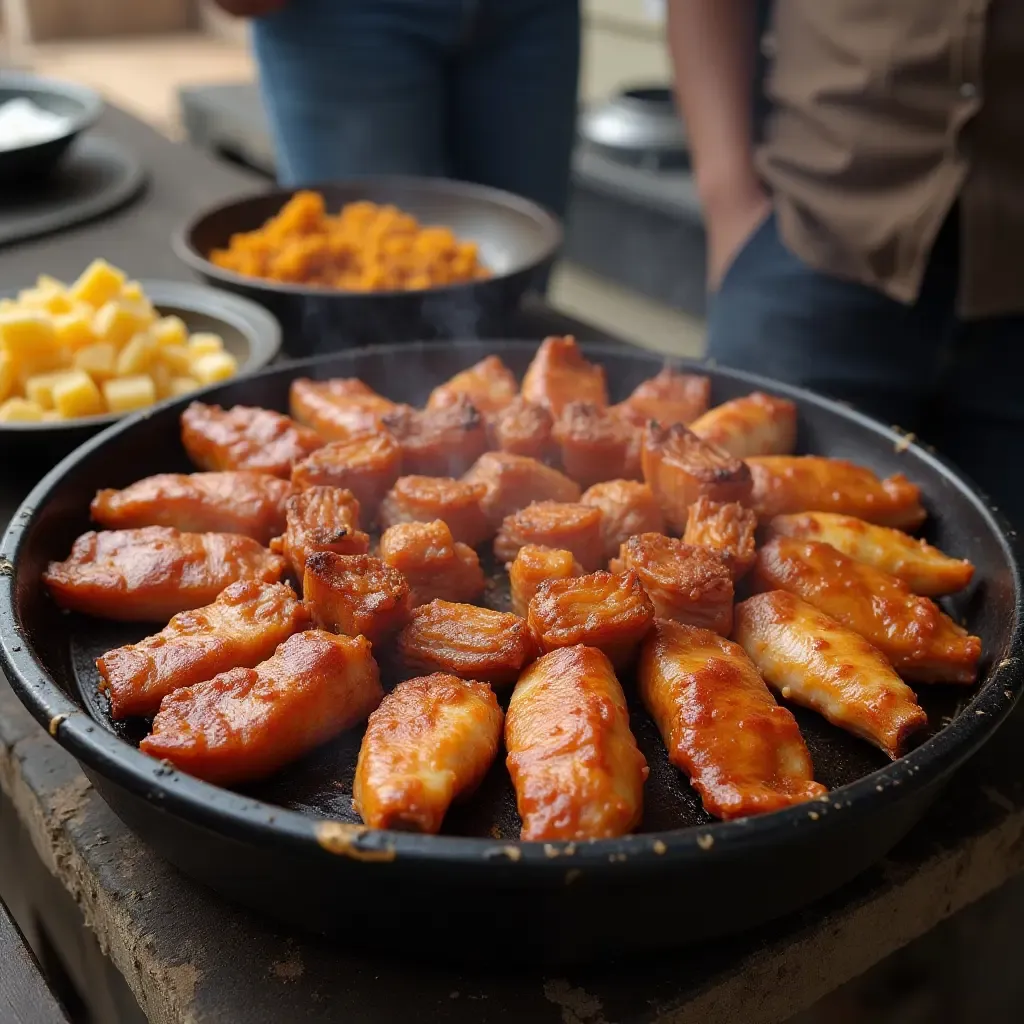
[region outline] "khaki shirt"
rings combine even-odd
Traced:
[[[907,304],[916,299],[934,239],[955,202],[960,199],[960,313],[974,317],[1024,311],[1024,0],[775,0],[772,40],[773,61],[767,88],[773,107],[758,154],[759,171],[774,194],[781,233],[787,247],[813,267],[870,285]]]

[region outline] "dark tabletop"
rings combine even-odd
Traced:
[[[167,1024],[321,1024],[340,1020],[387,1024],[401,1020],[461,1024],[531,1022],[545,1024],[762,1024],[783,1020],[1024,869],[1024,722],[1019,715],[956,777],[943,798],[893,854],[844,889],[807,910],[742,938],[625,963],[567,971],[444,970],[378,957],[290,934],[223,903],[158,859],[105,807],[74,761],[34,723],[0,677],[0,784],[43,861],[70,893],[151,1020]],[[40,271],[69,278],[101,254],[141,277],[181,277],[185,274],[167,245],[172,228],[197,207],[259,185],[259,179],[162,138],[123,112],[110,111],[99,128],[130,144],[153,172],[146,196],[109,220],[0,252],[0,276],[7,287],[31,282]],[[568,329],[592,337],[589,329],[536,307],[509,331],[527,337]],[[0,522],[4,522],[32,481],[0,473]]]

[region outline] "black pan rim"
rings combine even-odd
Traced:
[[[542,254],[538,258],[488,278],[423,289],[408,290],[354,291],[317,285],[292,284],[243,275],[217,266],[193,244],[193,238],[198,227],[209,218],[257,200],[276,198],[284,202],[300,190],[292,188],[273,188],[252,192],[227,202],[214,204],[200,211],[172,234],[172,248],[178,257],[194,271],[205,277],[221,281],[233,286],[261,290],[274,294],[298,296],[312,299],[365,300],[405,297],[443,296],[462,292],[491,282],[505,280],[543,265],[554,256],[564,240],[564,231],[557,217],[538,203],[505,190],[450,178],[431,178],[402,175],[370,176],[366,175],[303,186],[302,191],[322,191],[338,187],[366,185],[401,188],[418,187],[453,197],[474,196],[528,215],[543,231],[546,236]]]
[[[766,815],[674,830],[580,843],[543,843],[382,831],[300,814],[192,778],[146,756],[101,726],[63,692],[31,654],[14,607],[14,577],[19,551],[32,517],[72,465],[136,423],[145,413],[119,422],[82,445],[47,474],[19,507],[0,545],[0,664],[22,702],[51,735],[87,768],[169,812],[220,834],[266,846],[302,848],[312,856],[340,855],[357,861],[434,863],[476,869],[502,866],[512,880],[519,876],[569,882],[566,869],[621,876],[629,867],[664,870],[714,855],[733,858],[813,828],[822,829],[870,807],[879,808],[946,777],[988,740],[1012,709],[1024,688],[1024,617],[1022,613],[1022,585],[1015,531],[974,485],[942,457],[897,431],[830,399],[759,376],[715,366],[714,371],[756,389],[769,391],[840,414],[902,450],[910,447],[969,497],[998,537],[1012,574],[1014,593],[1014,622],[1006,648],[957,718],[904,757],[813,802]],[[476,351],[492,342],[441,342],[371,346],[360,353],[430,350],[454,346]],[[307,372],[341,353],[295,361],[262,373]],[[620,346],[592,342],[581,347],[592,356],[623,354]],[[680,368],[698,371],[712,367],[701,362],[673,360]],[[197,393],[198,398],[215,399],[221,384]],[[536,347],[536,340],[502,343]],[[184,407],[192,397],[163,405]],[[637,352],[659,362],[657,353]]]

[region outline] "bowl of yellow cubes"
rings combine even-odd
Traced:
[[[184,282],[131,280],[125,272],[98,258],[69,285],[43,274],[33,286],[0,296],[0,436],[6,454],[44,456],[54,461],[117,418],[266,366],[280,350],[281,328],[273,316],[253,301],[206,286]]]

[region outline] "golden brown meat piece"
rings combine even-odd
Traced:
[[[773,517],[769,525],[771,534],[816,541],[829,544],[855,560],[875,567],[904,581],[915,594],[932,597],[956,592],[968,586],[974,574],[974,567],[969,561],[951,558],[923,540],[913,538],[898,530],[868,523],[855,517],[823,512],[809,512]]]
[[[547,406],[518,397],[499,412],[489,417],[487,424],[489,447],[502,451],[542,461],[552,461],[557,455],[557,447],[552,436],[554,420]]]
[[[676,533],[682,533],[686,525],[689,507],[702,495],[718,502],[734,502],[749,504],[753,484],[750,471],[744,462],[706,443],[681,424],[666,428],[652,422],[645,430],[641,454],[643,476],[661,505],[668,526]]]
[[[812,456],[764,456],[747,459],[753,481],[753,492],[749,503],[763,519],[778,515],[810,511],[822,511],[850,515],[878,524],[904,529],[915,529],[926,519],[926,513],[920,502],[920,490],[900,473],[881,480],[870,470],[844,460]]]
[[[817,711],[831,723],[862,738],[895,759],[902,754],[908,737],[927,726],[927,715],[918,704],[914,692],[897,675],[881,653],[857,633],[846,628],[797,597],[780,590],[757,595],[736,607],[734,635],[767,683],[786,699]]]
[[[513,613],[526,618],[530,602],[541,585],[549,580],[561,580],[584,575],[583,569],[570,551],[550,548],[538,545],[528,544],[520,548],[513,562],[506,566],[509,576]]]
[[[421,410],[404,407],[384,417],[383,424],[402,447],[404,472],[413,475],[454,477],[462,475],[487,448],[486,430],[483,417],[470,400],[463,395],[458,395],[451,403],[440,408]]]
[[[640,475],[640,434],[637,428],[608,410],[583,402],[571,402],[565,405],[554,426],[553,436],[559,447],[560,459],[565,473],[584,488],[609,479],[637,479]]]
[[[608,565],[613,573],[622,573],[635,570],[659,617],[706,628],[725,636],[731,631],[734,590],[730,571],[719,556],[706,548],[689,545],[680,540],[653,533],[647,533],[630,537],[621,547],[619,556]]]
[[[363,637],[336,636],[317,629],[294,634],[268,659],[254,668],[235,668],[193,686],[180,689],[164,698],[152,725],[152,732],[140,743],[140,749],[155,758],[169,761],[182,771],[209,782],[225,786],[263,779],[365,719],[380,703],[382,695],[377,666],[372,657],[369,642]]]
[[[741,647],[708,630],[658,618],[642,646],[637,677],[641,699],[660,731],[672,763],[686,774],[709,814],[725,819],[772,812],[822,796],[827,788],[813,781],[813,768],[810,756],[792,712],[778,705]]]
[[[746,396],[728,401],[708,411],[689,426],[692,431],[707,442],[738,458],[765,455],[788,455],[796,446],[797,412],[795,403],[760,392],[754,392]]]
[[[437,409],[456,403],[460,396],[465,396],[486,417],[503,410],[518,394],[518,384],[514,375],[499,357],[493,355],[487,357],[465,370],[455,375],[448,381],[431,392],[427,404],[427,409]]]
[[[370,537],[359,528],[360,506],[352,492],[346,489],[333,487],[313,487],[293,495],[286,504],[286,533],[270,542],[271,549],[287,558],[297,581],[302,581],[307,558],[315,551],[330,551],[340,554],[365,554],[369,549]]]
[[[517,679],[522,670],[537,654],[526,621],[518,616],[471,605],[435,600],[416,609],[396,642],[400,664],[411,673],[447,672],[463,678],[481,680],[495,686],[509,685]]]
[[[739,503],[718,503],[702,495],[689,509],[686,526],[682,539],[684,543],[707,548],[717,553],[729,569],[735,582],[750,570],[756,559],[756,540],[757,514]]]
[[[378,394],[360,380],[349,378],[315,381],[304,378],[293,380],[290,389],[290,411],[295,420],[313,429],[326,441],[343,441],[354,437],[380,432],[382,416],[399,408],[397,404]]]
[[[602,366],[588,362],[573,337],[549,337],[542,342],[523,379],[521,393],[526,400],[547,406],[557,420],[566,405],[574,401],[586,402],[604,409],[608,404],[605,370]]]
[[[617,556],[621,545],[632,536],[643,533],[665,533],[665,524],[661,508],[648,484],[630,480],[611,480],[593,485],[581,497],[581,503],[600,509],[602,513],[602,530],[606,560]]]
[[[582,646],[558,649],[540,658],[519,678],[506,715],[505,738],[508,755],[506,763],[516,791],[522,840],[550,841],[612,838],[629,833],[642,819],[643,789],[649,770],[631,732],[625,697],[608,658],[598,650]]]
[[[241,534],[265,544],[285,528],[285,501],[294,493],[291,483],[269,474],[246,471],[184,474],[160,474],[142,479],[121,490],[105,489],[98,492],[90,507],[92,519],[107,529],[131,529],[149,526],[170,526],[185,532],[221,532]]]
[[[163,697],[179,688],[196,684],[236,666],[251,667],[270,657],[281,642],[309,625],[309,616],[291,588],[285,584],[261,584],[247,581],[229,584],[210,605],[174,615],[163,630],[141,641],[109,651],[95,662],[101,677],[100,688],[109,693],[113,719],[155,714]]]
[[[481,507],[488,488],[483,484],[468,482],[445,477],[403,476],[397,481],[382,502],[379,512],[379,519],[382,530],[401,523],[428,523],[440,519],[446,523],[454,539],[471,547],[475,547],[491,536],[493,531]]]
[[[570,551],[586,572],[593,572],[604,564],[604,542],[601,531],[602,515],[600,509],[578,503],[565,503],[546,501],[534,503],[504,519],[495,539],[494,546],[495,557],[500,562],[512,562],[523,545],[534,544]]]
[[[307,561],[303,581],[304,601],[315,625],[328,631],[352,636],[363,635],[373,644],[377,644],[391,636],[406,623],[411,610],[410,587],[404,576],[378,558],[367,555],[340,555],[326,550],[311,555]]]
[[[903,581],[865,564],[856,562],[828,544],[776,536],[759,550],[753,577],[758,590],[784,590],[796,595],[845,626],[860,634],[882,653],[903,678],[914,681],[972,684],[976,678],[982,643],[947,616],[928,598],[915,596]]]
[[[399,682],[370,716],[359,754],[353,788],[353,804],[365,823],[372,828],[436,834],[452,801],[472,795],[493,763],[501,742],[503,713],[489,685],[439,673]]]
[[[483,485],[486,489],[480,504],[493,530],[497,530],[505,518],[534,502],[545,501],[574,502],[580,499],[580,488],[572,479],[532,458],[500,452],[489,452],[480,457],[463,478],[464,482]]]
[[[401,523],[387,529],[380,539],[380,556],[385,563],[403,574],[412,590],[412,603],[415,608],[437,598],[458,602],[471,602],[483,593],[486,581],[474,548],[454,540],[451,531],[443,520],[427,523]]]
[[[323,441],[315,432],[274,411],[254,407],[236,406],[228,410],[193,401],[181,415],[181,439],[188,456],[200,469],[211,471],[250,470],[287,478],[294,464],[322,446]]]
[[[666,366],[656,376],[641,383],[627,399],[614,407],[616,413],[641,429],[651,420],[667,425],[677,423],[688,424],[706,411],[710,402],[711,388],[710,378],[706,376],[681,372]]]
[[[328,444],[295,466],[291,480],[299,490],[317,486],[331,486],[350,490],[359,502],[364,521],[369,524],[375,521],[382,500],[401,475],[403,467],[401,445],[387,433]]]
[[[42,578],[57,604],[66,609],[102,618],[149,622],[166,621],[176,613],[211,604],[225,587],[240,580],[274,584],[280,580],[287,563],[249,537],[220,533],[183,533],[168,527],[149,527],[135,530],[88,532],[76,539],[67,561],[50,563]]]
[[[527,621],[540,650],[544,652],[580,644],[601,650],[618,670],[628,665],[654,620],[654,607],[634,570],[621,575],[599,571],[588,575],[542,583],[529,605]]]

